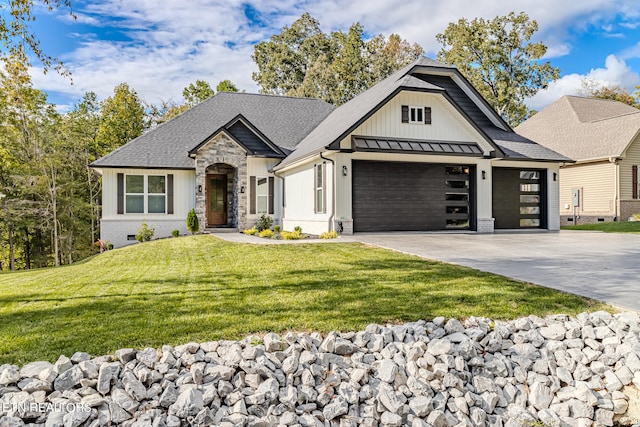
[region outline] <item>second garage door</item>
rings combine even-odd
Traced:
[[[474,229],[473,210],[473,167],[466,165],[364,161],[353,161],[353,205],[354,231],[359,232],[388,231],[428,231],[452,229]]]

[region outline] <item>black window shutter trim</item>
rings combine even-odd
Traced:
[[[402,108],[402,123],[408,123],[409,121],[409,106],[405,105],[403,105]]]
[[[270,214],[274,214],[274,177],[269,177],[268,180],[268,213]]]
[[[172,174],[168,174],[167,177],[167,214],[174,214],[174,175]]]
[[[431,116],[431,107],[425,107],[424,110],[424,123],[427,124],[431,124],[432,121]]]
[[[124,174],[122,173],[118,173],[117,176],[117,214],[124,214]]]
[[[633,199],[637,199],[639,198],[638,189],[638,166],[633,164],[632,169],[632,174],[633,192],[632,197]]]
[[[249,196],[250,200],[250,214],[256,214],[256,178],[255,176],[250,176],[250,192]]]

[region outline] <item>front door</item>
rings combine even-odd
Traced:
[[[207,176],[207,225],[212,226],[227,225],[227,177],[223,174],[211,174]]]

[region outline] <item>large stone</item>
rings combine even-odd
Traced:
[[[402,424],[402,417],[394,413],[393,413],[386,411],[384,412],[383,412],[380,419],[382,427],[400,427]]]
[[[20,376],[23,378],[35,378],[39,377],[40,373],[46,369],[51,369],[55,366],[49,362],[43,361],[33,362],[28,364],[24,366],[20,369]]]
[[[117,362],[110,363],[103,363],[100,367],[98,378],[98,381],[96,386],[96,390],[104,395],[109,393],[112,385],[117,379],[121,368],[121,364]]]
[[[553,399],[553,395],[550,388],[544,384],[540,382],[536,381],[531,385],[529,393],[529,401],[537,410],[547,409],[551,403]]]
[[[376,376],[382,381],[389,383],[393,383],[395,379],[398,372],[398,365],[392,360],[388,359],[384,359],[379,362],[377,371]]]
[[[427,415],[432,409],[432,399],[427,396],[418,396],[409,400],[409,407],[413,414],[419,417],[423,417]]]
[[[565,338],[566,330],[562,324],[558,323],[557,324],[553,324],[549,326],[540,328],[539,333],[545,338],[551,340],[561,340]]]
[[[284,343],[280,339],[278,335],[274,333],[268,333],[263,337],[263,342],[265,346],[265,350],[268,352],[272,352],[279,351],[284,349]]]
[[[359,351],[360,351],[360,348],[352,342],[342,338],[338,337],[335,341],[334,348],[334,353],[340,355],[350,355]]]
[[[131,348],[123,348],[125,349],[121,349],[117,350],[115,354],[117,359],[123,364],[125,364],[135,359],[137,351],[135,349]]]
[[[346,400],[343,397],[339,396],[337,398],[333,399],[333,401],[324,407],[323,411],[323,415],[326,421],[330,421],[340,416],[348,413],[349,406]]]
[[[429,342],[427,346],[427,351],[433,355],[437,356],[451,353],[453,346],[452,342],[446,338],[438,338],[440,339],[435,339]]]
[[[193,388],[189,388],[180,394],[174,404],[170,406],[170,412],[174,414],[181,419],[185,419],[190,416],[195,416],[202,410],[204,406],[202,393],[198,390]]]
[[[55,390],[60,391],[64,391],[69,390],[77,386],[84,377],[82,371],[79,366],[76,365],[71,368],[62,372],[56,379],[54,382],[54,386]]]
[[[403,405],[403,404],[400,400],[396,394],[395,390],[389,384],[385,383],[381,383],[378,389],[378,400],[388,411],[393,413],[397,413]]]
[[[426,420],[427,423],[434,427],[448,427],[448,423],[447,418],[444,412],[440,410],[432,410],[429,414]]]

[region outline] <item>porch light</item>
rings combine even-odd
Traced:
[[[197,188],[198,193],[202,193],[202,185],[198,185]]]
[[[241,186],[240,189],[240,193],[245,193],[245,186]]]
[[[482,179],[485,180],[486,178],[486,171],[484,170],[482,170]]]
[[[347,176],[348,174],[348,169],[346,165],[343,165],[342,168],[342,172],[343,176]]]
[[[557,181],[557,174],[555,171],[553,174],[553,181]]]

